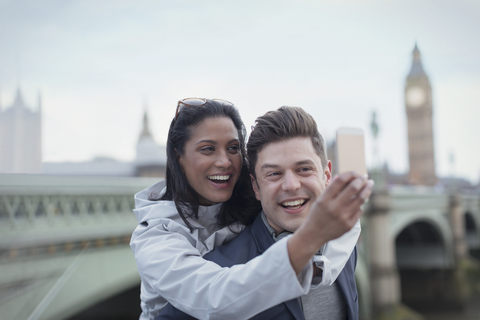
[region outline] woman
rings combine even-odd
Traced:
[[[199,319],[241,319],[248,318],[277,304],[307,294],[312,280],[312,264],[308,263],[300,273],[293,269],[285,239],[277,242],[262,255],[243,265],[238,265],[231,268],[221,268],[214,263],[203,259],[203,255],[236,236],[256,215],[260,210],[259,204],[253,197],[246,164],[244,145],[245,129],[237,110],[233,105],[225,101],[198,99],[187,99],[179,102],[175,117],[171,124],[167,142],[167,163],[166,186],[163,181],[137,194],[135,211],[139,224],[132,235],[131,246],[134,252],[142,281],[141,288],[142,312],[141,319],[153,319],[168,302],[177,308]],[[332,284],[341,269],[332,271],[331,265],[343,265],[346,261],[331,261],[322,256],[325,262],[323,266],[323,283]],[[359,223],[347,237],[352,244],[344,250],[352,250],[359,235]]]

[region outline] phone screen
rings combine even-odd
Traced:
[[[336,133],[336,157],[339,174],[349,171],[354,171],[362,174],[367,173],[365,158],[364,139],[364,134],[362,129],[356,128],[339,128]]]

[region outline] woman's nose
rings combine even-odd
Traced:
[[[216,160],[215,165],[218,167],[222,167],[226,168],[230,167],[231,163],[232,163],[226,152],[220,152]]]

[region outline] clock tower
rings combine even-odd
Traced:
[[[409,166],[409,182],[412,184],[433,186],[436,182],[433,136],[432,114],[433,116],[431,87],[428,76],[425,73],[422,65],[420,52],[416,44],[415,45],[412,55],[413,60],[411,69],[406,79],[405,90],[405,100],[408,128]]]

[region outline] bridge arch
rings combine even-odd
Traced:
[[[31,284],[25,290],[21,290],[15,297],[0,305],[0,313],[4,319],[66,320],[80,313],[85,312],[92,314],[89,310],[109,299],[114,299],[118,301],[128,292],[140,284],[140,280],[133,255],[128,244],[108,247],[86,249],[76,254],[59,254],[48,259],[44,258],[34,261],[24,260],[12,263],[11,268],[18,271],[17,275],[12,270],[7,270],[12,278],[18,277],[20,273],[29,275]],[[132,309],[139,314],[138,309],[140,301],[137,293],[136,301],[137,309]],[[129,301],[136,297],[128,294]],[[112,319],[104,316],[100,319]],[[116,310],[109,310],[110,315]],[[91,319],[98,319],[94,317],[85,317]]]
[[[453,256],[449,257],[446,249],[448,243],[437,226],[428,220],[422,219],[414,220],[400,232],[395,238],[396,255],[397,265],[400,268],[417,268],[421,269],[436,268],[444,268],[453,265]]]
[[[480,227],[479,229],[480,223],[480,216],[476,215],[469,211],[465,211],[465,234],[466,240],[470,255],[471,256],[477,259],[480,259]]]
[[[42,315],[44,319],[66,319],[68,315],[73,315],[93,307],[99,303],[131,289],[139,285],[140,280],[133,255],[129,246],[123,244],[122,246],[102,249],[98,250],[87,250],[74,261],[70,266],[75,266],[61,288],[56,294],[54,298],[51,302],[52,308],[49,308],[46,313]]]
[[[140,302],[140,285],[137,285],[132,288],[117,294],[110,298],[100,302],[77,314],[74,316],[67,319],[68,320],[82,320],[86,319],[93,320],[117,320],[138,319],[141,313]]]
[[[418,215],[404,224],[402,229],[399,228],[395,234],[396,261],[401,285],[401,298],[403,303],[418,311],[433,310],[438,306],[439,301],[443,301],[447,299],[440,293],[448,291],[443,285],[445,278],[449,276],[454,267],[453,237],[448,225],[448,216],[445,215],[435,218],[427,214],[425,215]]]
[[[465,213],[465,228],[467,232],[478,232],[478,226],[479,224],[476,218],[471,212],[467,211]]]
[[[448,214],[442,214],[427,211],[429,212],[418,212],[402,215],[395,220],[392,226],[392,234],[395,241],[397,264],[400,267],[419,267],[419,264],[423,264],[425,268],[435,267],[446,268],[451,268],[454,264],[454,241],[449,219]],[[424,251],[423,254],[416,254],[416,262],[411,254],[413,250],[420,252]],[[428,262],[429,256],[424,254],[429,254],[436,259]],[[422,232],[424,234],[422,239]],[[412,239],[410,237],[417,237]]]

